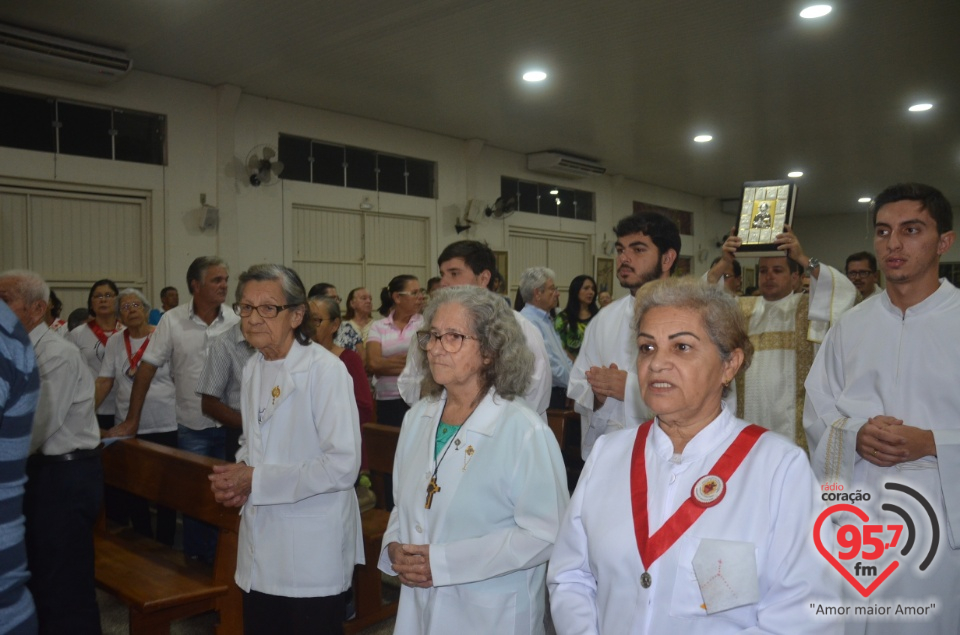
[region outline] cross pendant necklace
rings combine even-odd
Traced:
[[[430,509],[432,504],[432,500],[435,493],[440,492],[441,488],[437,483],[435,475],[431,477],[430,483],[428,483],[426,491],[427,493],[425,505],[425,509]]]

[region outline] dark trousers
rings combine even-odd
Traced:
[[[213,563],[216,551],[218,530],[213,526],[188,516],[183,517],[183,549],[186,556],[209,563]],[[194,430],[180,424],[178,428],[178,447],[183,450],[214,458],[225,459],[225,433],[224,428],[210,428],[199,430]]]
[[[103,487],[102,465],[98,454],[86,459],[52,463],[35,456],[28,461],[24,505],[28,565],[31,575],[28,585],[35,601],[41,635],[77,634],[101,634],[100,619],[95,592],[93,530],[102,501]]]
[[[387,400],[376,400],[377,423],[380,424],[400,427],[404,417],[409,408],[402,398]]]
[[[309,633],[317,635],[342,635],[345,615],[345,593],[327,597],[296,598],[270,595],[254,591],[243,593],[244,634],[249,635],[272,635],[278,633]]]

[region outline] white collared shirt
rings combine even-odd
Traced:
[[[57,455],[79,450],[94,449],[100,442],[99,429],[94,411],[94,379],[77,346],[50,330],[43,322],[30,331],[30,339],[36,354],[41,383],[40,397],[35,415],[30,449],[32,454],[39,450],[43,455]]]
[[[168,362],[176,387],[176,410],[178,423],[195,430],[220,426],[216,421],[203,415],[201,408],[201,398],[196,392],[200,375],[204,366],[209,345],[216,336],[226,331],[240,319],[226,304],[221,305],[219,315],[208,325],[194,313],[192,301],[166,312],[151,337],[150,342],[142,360],[158,367]]]

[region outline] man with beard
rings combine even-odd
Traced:
[[[620,285],[630,291],[629,295],[612,303],[593,318],[586,330],[580,352],[570,374],[567,396],[574,401],[574,408],[581,416],[581,453],[585,461],[597,439],[604,434],[620,429],[636,427],[653,416],[641,399],[636,371],[637,348],[634,322],[634,295],[645,283],[668,277],[675,267],[681,244],[679,230],[672,221],[657,213],[642,213],[629,216],[621,220],[614,229],[616,235],[617,275]]]
[[[807,449],[803,423],[804,383],[817,350],[830,326],[855,303],[856,289],[842,273],[806,255],[798,239],[788,225],[785,230],[774,239],[778,249],[784,252],[784,256],[759,258],[758,269],[761,297],[742,297],[737,299],[748,322],[748,332],[755,351],[750,367],[738,374],[736,380],[736,415],[745,420],[759,422]],[[718,283],[734,264],[737,250],[743,242],[739,237],[731,235],[724,243],[721,259],[706,275],[710,283]],[[796,292],[804,270],[810,274],[810,293]]]

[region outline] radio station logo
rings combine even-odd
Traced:
[[[906,485],[891,482],[884,485],[885,489],[891,492],[891,498],[905,496],[919,504],[926,513],[926,517],[915,519],[900,505],[889,502],[882,503],[880,518],[873,519],[856,504],[870,501],[871,494],[858,491],[852,494],[842,492],[842,485],[824,485],[822,497],[826,502],[840,501],[826,508],[818,517],[813,530],[813,539],[820,554],[864,597],[868,597],[899,568],[920,559],[918,567],[921,572],[927,569],[936,555],[939,542],[939,522],[933,507],[918,491]],[[824,545],[820,537],[821,526],[832,516],[840,513],[852,514],[860,523],[853,520],[838,527],[836,537],[839,550],[836,556]],[[929,526],[930,545],[917,545],[917,522]]]

